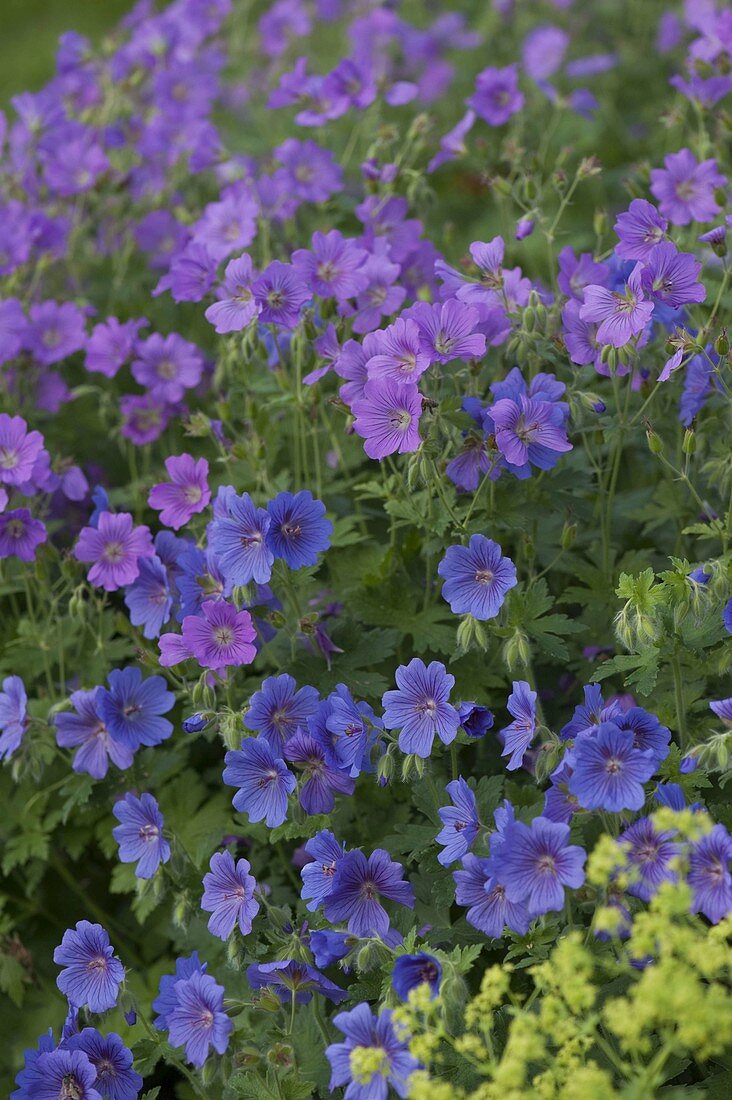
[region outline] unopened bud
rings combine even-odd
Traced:
[[[716,339],[714,345],[715,352],[721,357],[727,356],[730,350],[730,346],[727,331],[725,328]]]
[[[696,439],[694,431],[690,429],[687,429],[684,434],[682,448],[684,454],[691,455],[695,453],[696,447]]]
[[[571,548],[575,541],[577,532],[577,528],[576,524],[566,522],[563,528],[560,542],[562,549],[567,550]]]
[[[457,644],[459,649],[464,652],[467,652],[475,646],[483,650],[487,650],[487,638],[485,626],[471,615],[466,615],[461,620],[458,626],[457,633]]]
[[[661,454],[665,448],[662,440],[650,427],[645,431],[649,449],[654,454]]]

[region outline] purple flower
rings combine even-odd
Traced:
[[[408,665],[398,667],[395,676],[398,689],[385,692],[382,699],[384,725],[389,730],[399,730],[399,748],[406,753],[412,753],[424,759],[430,755],[435,735],[445,744],[450,744],[455,738],[460,721],[457,710],[448,701],[455,680],[442,663],[435,661],[426,666],[420,658],[413,658]]]
[[[521,110],[525,99],[518,86],[518,66],[514,64],[500,69],[489,67],[478,74],[473,95],[465,103],[490,125],[495,126],[503,125],[514,114]]]
[[[479,823],[475,795],[463,778],[459,777],[446,785],[446,790],[454,805],[439,808],[438,813],[443,826],[436,838],[436,842],[444,846],[443,851],[438,854],[438,860],[444,867],[463,857],[470,849],[478,833]]]
[[[159,402],[176,402],[182,399],[186,390],[197,386],[201,379],[204,364],[202,354],[196,346],[175,333],[165,336],[155,333],[137,344],[136,353],[137,357],[132,364],[132,373],[135,380],[148,389],[151,397]]]
[[[354,778],[369,767],[369,755],[378,734],[378,730],[383,729],[382,720],[376,717],[370,705],[364,702],[355,703],[346,685],[338,684],[335,691],[328,697],[325,724],[330,760],[336,766],[345,770]]]
[[[437,569],[438,573],[445,581],[442,591],[443,598],[448,602],[453,613],[458,614],[468,613],[478,620],[488,620],[496,616],[504,602],[506,594],[517,582],[515,566],[509,558],[503,557],[501,547],[493,541],[475,533],[470,539],[468,547],[457,545],[448,548]]]
[[[416,385],[409,383],[398,384],[388,379],[367,381],[363,388],[363,395],[352,402],[351,410],[355,418],[354,430],[365,439],[364,450],[370,458],[380,460],[390,454],[416,451],[420,445],[419,422],[422,410],[422,397]]]
[[[53,958],[55,962],[63,968],[57,979],[57,985],[72,1006],[78,1008],[86,1006],[93,1012],[103,1012],[116,1006],[119,993],[119,987],[124,978],[124,969],[120,961],[116,958],[107,933],[101,925],[82,920],[76,923],[75,929],[67,929],[63,936],[61,945],[55,948]]]
[[[618,841],[625,848],[633,877],[628,887],[628,893],[646,902],[650,901],[664,881],[676,881],[676,876],[671,867],[671,862],[679,855],[679,845],[672,842],[670,832],[659,833],[654,827],[650,818],[644,817],[635,822],[619,836]]]
[[[397,957],[392,972],[392,987],[401,1001],[408,1001],[410,991],[424,984],[428,984],[431,990],[432,997],[436,997],[439,991],[442,974],[442,966],[435,957],[425,953],[420,953],[413,955],[405,955]]]
[[[526,681],[513,681],[513,690],[507,702],[507,709],[514,718],[512,723],[500,731],[504,741],[502,756],[509,756],[510,758],[506,766],[509,771],[515,770],[522,765],[524,756],[536,732],[536,706],[537,694]]]
[[[26,1064],[26,1068],[16,1079],[16,1083],[21,1083],[21,1078],[25,1078],[20,1089],[13,1093],[14,1100],[58,1100],[62,1097],[73,1097],[77,1100],[102,1100],[102,1094],[94,1087],[97,1082],[97,1070],[83,1050],[55,1049],[45,1050],[36,1056],[32,1066]]]
[[[0,559],[11,557],[17,557],[20,561],[29,562],[35,560],[37,547],[47,541],[47,531],[43,522],[34,518],[28,509],[21,508],[0,514]]]
[[[329,548],[333,527],[331,522],[325,518],[325,506],[320,500],[314,499],[310,490],[302,490],[297,493],[281,492],[266,506],[271,520],[266,542],[276,558],[283,558],[289,568],[294,569],[317,564],[319,554]]]
[[[256,221],[259,208],[258,202],[246,183],[231,187],[221,201],[210,203],[206,206],[202,215],[193,228],[193,241],[204,245],[217,263],[249,246],[256,236]]]
[[[644,199],[636,198],[630,204],[628,210],[618,215],[614,228],[620,242],[615,249],[615,254],[622,259],[645,261],[656,245],[663,241],[668,227],[668,220],[661,215],[653,204]]]
[[[130,620],[133,625],[143,627],[143,636],[149,640],[159,637],[162,627],[170,618],[173,602],[169,586],[168,573],[160,558],[155,553],[151,558],[139,558],[139,576],[125,591],[125,602],[130,614]]]
[[[569,790],[585,809],[602,809],[615,812],[625,809],[639,810],[646,798],[643,786],[656,769],[656,762],[652,755],[635,747],[633,735],[629,730],[622,730],[613,722],[603,722],[592,736],[583,735],[576,739],[572,757],[573,772],[568,784]]]
[[[503,935],[504,928],[508,927],[519,935],[525,935],[532,920],[523,902],[512,902],[507,899],[505,887],[494,878],[491,871],[491,861],[469,853],[464,856],[462,869],[453,872],[456,888],[456,903],[468,907],[466,917],[467,922],[489,937],[497,939]]]
[[[332,153],[311,140],[301,141],[289,139],[274,150],[274,156],[284,166],[287,190],[303,202],[324,203],[334,194],[342,189],[342,170],[333,157]]]
[[[158,296],[168,289],[175,302],[199,302],[207,295],[215,282],[217,261],[207,247],[198,241],[191,240],[171,258],[168,273],[161,277],[153,292],[153,296]]]
[[[57,745],[63,748],[77,748],[72,767],[75,772],[86,772],[96,779],[103,779],[107,773],[110,760],[123,771],[133,765],[134,749],[111,738],[101,715],[101,688],[95,688],[89,691],[76,691],[69,696],[74,712],[61,712],[54,715]]]
[[[642,281],[644,289],[648,296],[675,309],[690,303],[699,303],[706,299],[706,289],[699,280],[701,265],[692,254],[679,252],[673,242],[664,242],[651,249],[642,272]]]
[[[279,753],[298,728],[306,726],[308,719],[314,712],[318,704],[318,694],[315,688],[306,685],[298,690],[295,680],[287,672],[278,676],[265,679],[260,690],[252,695],[244,720],[246,728],[256,731]]]
[[[2,685],[3,690],[0,694],[0,760],[10,758],[20,745],[28,724],[27,717],[27,695],[23,681],[19,676],[14,675],[4,678]]]
[[[726,699],[715,701],[710,701],[709,706],[712,711],[720,718],[725,725],[732,725],[732,697]],[[0,713],[0,726],[2,723],[1,711]]]
[[[338,864],[345,854],[345,845],[339,842],[330,830],[322,830],[305,843],[304,850],[312,859],[302,867],[301,872],[303,883],[301,894],[302,899],[307,902],[306,908],[314,912],[326,899],[332,891],[333,881]]]
[[[618,705],[618,712],[609,719],[620,729],[629,731],[633,736],[634,747],[648,754],[657,766],[668,756],[671,737],[670,730],[661,724],[656,716],[640,707],[632,707],[624,712]]]
[[[732,596],[730,598],[725,606],[723,613],[723,624],[727,633],[732,634]]]
[[[461,702],[458,708],[461,727],[470,738],[482,738],[494,725],[494,714],[487,708],[472,702]]]
[[[26,344],[39,364],[48,366],[64,359],[83,348],[86,342],[85,321],[84,312],[71,302],[58,303],[54,301],[44,301],[30,307],[28,328],[26,334]]]
[[[120,400],[120,409],[123,419],[120,429],[121,435],[129,439],[136,445],[140,446],[158,439],[164,431],[176,408],[157,399],[151,394],[143,395],[125,395]]]
[[[365,287],[357,296],[356,306],[357,314],[352,326],[354,333],[366,334],[378,327],[382,318],[394,314],[402,305],[406,296],[405,288],[395,284],[400,275],[401,269],[399,264],[392,261],[382,254],[373,254],[368,257],[359,270],[360,274],[367,279]]]
[[[250,613],[246,610],[237,611],[234,605],[224,600],[206,600],[201,607],[201,614],[189,615],[183,619],[181,635],[170,633],[162,634],[159,641],[161,666],[170,666],[192,657],[203,667],[214,670],[251,663],[256,655],[256,647],[252,644],[257,637]]]
[[[111,831],[119,846],[119,858],[122,863],[136,862],[135,874],[138,878],[148,879],[153,877],[161,862],[166,864],[170,857],[170,847],[163,835],[164,820],[154,796],[144,792],[139,798],[129,792],[115,804],[112,811],[120,824]]]
[[[85,527],[81,531],[73,551],[75,558],[79,561],[92,564],[87,575],[89,583],[103,587],[107,591],[113,591],[130,584],[139,576],[139,558],[154,556],[154,547],[148,526],[133,526],[133,517],[128,513],[115,513],[105,512],[100,515],[97,527]]]
[[[66,1049],[72,1051],[80,1051],[84,1053],[96,1071],[97,1077],[94,1083],[108,1100],[136,1100],[144,1083],[142,1077],[133,1069],[133,1056],[118,1034],[112,1032],[105,1036],[101,1035],[95,1028],[86,1027],[79,1033],[68,1038],[65,1043]],[[64,1092],[53,1094],[55,1100]]]
[[[260,907],[253,895],[257,885],[255,878],[250,873],[250,863],[242,857],[235,862],[229,851],[212,855],[210,863],[210,870],[203,878],[204,893],[201,902],[201,909],[212,914],[208,922],[208,930],[223,941],[227,940],[238,923],[242,935],[248,935],[252,929],[252,922]]]
[[[216,983],[212,976],[196,971],[189,978],[175,982],[176,1005],[167,1018],[170,1045],[174,1047],[184,1046],[187,1060],[196,1067],[205,1064],[211,1045],[219,1055],[226,1051],[233,1025],[223,1009],[224,988]]]
[[[132,667],[112,670],[108,677],[109,689],[100,688],[95,703],[112,739],[134,751],[142,745],[153,746],[168,738],[172,732],[172,723],[163,717],[175,704],[175,695],[168,691],[164,677],[155,675],[143,680],[140,668]]]
[[[344,239],[339,231],[331,230],[325,234],[317,232],[312,235],[312,250],[298,249],[292,253],[292,263],[304,283],[309,286],[314,294],[324,299],[333,298],[340,302],[355,296],[367,287],[369,279],[368,273],[361,269],[369,254],[364,249],[357,247],[352,240]]]
[[[245,253],[243,255],[230,261],[225,268],[223,283],[217,292],[219,300],[206,309],[205,316],[219,334],[241,331],[258,315],[260,307],[254,299],[253,290],[254,274],[251,257]]]
[[[19,300],[15,298],[8,298],[0,301],[0,365],[9,362],[15,358],[21,350],[23,346],[27,324],[23,308]]]
[[[584,297],[584,291],[587,286],[593,284],[604,285],[608,278],[609,272],[606,265],[595,261],[590,253],[582,253],[578,258],[570,246],[566,246],[559,254],[558,259],[559,266],[558,283],[560,290],[568,297],[581,302]]]
[[[307,814],[327,814],[333,810],[335,803],[334,792],[352,795],[355,784],[345,771],[329,766],[326,760],[326,751],[322,742],[306,731],[299,729],[286,743],[284,751],[286,759],[302,769],[306,778],[300,792],[300,803]]]
[[[464,140],[474,124],[476,116],[474,110],[468,110],[460,121],[449,131],[440,138],[439,151],[430,161],[427,168],[427,173],[432,173],[444,164],[465,154],[467,150]]]
[[[625,346],[635,336],[639,335],[645,328],[653,312],[653,302],[646,300],[643,285],[643,266],[638,262],[629,276],[624,292],[607,290],[604,286],[590,285],[585,290],[584,303],[580,309],[580,318],[585,321],[598,322],[597,339],[598,343],[611,345],[616,348]]]
[[[432,363],[436,362],[444,364],[460,358],[479,358],[486,353],[486,337],[476,330],[480,321],[480,315],[476,308],[452,297],[441,304],[418,303],[409,310],[409,317],[416,322],[420,332],[420,341],[422,350]]]
[[[330,966],[344,958],[349,952],[354,944],[354,940],[347,933],[335,932],[328,930],[315,930],[310,933],[309,946],[317,967],[324,968]]]
[[[414,894],[411,884],[403,878],[404,870],[401,864],[391,860],[388,851],[377,849],[367,858],[361,851],[355,850],[345,854],[337,863],[331,891],[325,900],[324,911],[326,919],[332,923],[348,922],[348,931],[360,937],[377,936],[383,938],[389,930],[389,916],[380,901],[382,897],[409,907],[414,908]]]
[[[271,745],[263,736],[244,740],[239,750],[233,750],[226,753],[223,780],[226,784],[239,788],[233,799],[233,804],[238,811],[247,813],[251,823],[255,823],[264,819],[269,828],[275,827],[283,823],[287,814],[288,797],[297,786],[296,778],[290,773],[284,761],[276,755]]]
[[[723,825],[717,823],[712,830],[692,847],[689,860],[688,881],[694,892],[692,912],[702,912],[714,925],[725,918],[732,908],[732,876],[728,865],[732,857],[732,839]]]
[[[196,461],[189,453],[178,456],[172,456],[166,459],[165,466],[171,481],[154,485],[148,496],[148,504],[154,509],[160,511],[160,522],[176,530],[187,524],[193,515],[202,511],[209,503],[211,495],[207,480],[209,470],[208,461],[204,457]]]
[[[189,978],[195,973],[205,973],[208,964],[199,962],[198,952],[194,951],[190,957],[176,959],[175,975],[164,975],[160,981],[158,996],[152,1001],[152,1010],[158,1014],[153,1022],[157,1030],[165,1030],[168,1026],[168,1018],[177,1005],[176,984]]]
[[[210,548],[217,557],[222,574],[230,585],[244,585],[253,581],[263,584],[270,580],[274,555],[266,542],[271,523],[269,512],[255,506],[247,492],[238,497],[232,493],[227,496],[225,504],[225,515],[215,518],[208,531]]]
[[[603,722],[615,721],[621,716],[621,709],[618,701],[612,701],[605,705],[602,690],[598,684],[593,684],[584,686],[584,703],[576,707],[572,718],[560,731],[561,740],[569,740],[584,734],[593,734]]]
[[[556,463],[560,454],[573,450],[564,426],[565,414],[562,404],[527,397],[522,394],[517,399],[502,398],[493,404],[488,411],[494,425],[496,445],[508,463],[516,467],[523,467],[528,463],[542,470],[552,468]]]
[[[525,70],[535,82],[544,82],[560,68],[570,42],[570,35],[558,26],[547,25],[537,27],[525,36],[522,47],[522,59]]]
[[[255,303],[259,310],[259,319],[262,324],[273,324],[288,329],[297,327],[302,306],[311,298],[311,292],[300,274],[293,266],[274,260],[252,284],[252,293]]]
[[[294,999],[295,1003],[305,1004],[311,1002],[314,992],[335,1003],[339,1003],[348,997],[348,993],[314,968],[302,962],[291,960],[281,960],[274,962],[249,966],[247,970],[247,980],[253,989],[271,989],[282,1002],[290,1004]]]
[[[712,158],[699,163],[687,147],[676,153],[665,156],[663,169],[652,169],[651,174],[651,191],[659,202],[660,211],[673,225],[684,226],[694,221],[703,223],[710,221],[721,211],[715,197],[715,190],[725,186],[727,180],[718,170],[716,161]]]
[[[379,351],[367,360],[366,367],[370,379],[388,379],[397,384],[414,383],[429,368],[431,361],[430,355],[421,349],[420,330],[415,321],[400,317],[390,326],[373,334],[378,343]]]
[[[28,432],[26,420],[19,416],[10,416],[5,413],[0,413],[0,482],[14,486],[21,485],[31,480],[34,466],[42,451],[44,439],[39,431]]]
[[[401,1098],[408,1096],[410,1076],[421,1067],[409,1052],[409,1037],[397,1032],[392,1021],[392,1013],[387,1008],[375,1017],[367,1003],[361,1003],[351,1010],[337,1014],[332,1022],[345,1035],[345,1041],[328,1045],[326,1055],[331,1065],[330,1092],[341,1086],[347,1086],[345,1093],[349,1100],[385,1100],[390,1087]],[[375,1067],[366,1078],[352,1063],[353,1052],[363,1050],[378,1052],[378,1058],[370,1059],[369,1064]]]
[[[121,324],[116,317],[110,316],[102,323],[95,325],[87,342],[86,349],[85,367],[89,371],[103,374],[106,378],[113,378],[131,356],[140,329],[147,323],[143,320],[131,320]]]
[[[581,847],[568,844],[570,830],[569,825],[555,822],[539,816],[529,825],[513,820],[506,827],[499,850],[492,855],[491,865],[496,878],[505,885],[505,898],[514,903],[525,902],[530,916],[535,917],[547,912],[560,910],[564,903],[564,887],[579,888],[584,881],[583,866],[587,855]]]

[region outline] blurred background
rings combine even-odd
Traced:
[[[0,0],[0,106],[5,106],[13,95],[25,90],[36,91],[52,74],[58,38],[64,31],[73,30],[99,40],[133,4],[134,0]]]

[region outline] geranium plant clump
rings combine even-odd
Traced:
[[[47,86],[15,96],[0,123],[0,588],[3,631],[0,704],[0,1074],[12,1100],[294,1100],[344,1094],[349,1100],[728,1096],[730,1077],[729,931],[732,894],[728,756],[732,734],[732,482],[728,232],[732,227],[732,11],[711,0],[502,0],[432,4],[362,0],[177,0],[165,7],[141,0],[100,47],[66,33]]]

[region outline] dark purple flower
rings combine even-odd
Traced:
[[[474,93],[465,103],[491,126],[501,126],[514,114],[521,110],[525,99],[518,86],[518,66],[514,64],[500,69],[488,67],[477,75]]]
[[[111,738],[100,712],[100,693],[104,689],[96,688],[89,691],[76,691],[69,696],[74,712],[61,712],[54,715],[57,745],[63,748],[77,748],[72,767],[75,772],[86,772],[94,778],[101,779],[107,774],[110,759],[122,771],[133,765],[134,749]]]
[[[327,920],[332,923],[348,922],[348,930],[359,937],[378,936],[383,938],[389,930],[389,916],[380,901],[382,897],[409,907],[414,908],[414,894],[411,884],[403,878],[404,870],[401,864],[390,859],[389,853],[382,849],[377,849],[367,858],[361,851],[355,850],[345,854],[338,862],[333,880],[332,888],[325,902],[324,912]]]
[[[355,778],[364,770],[369,770],[369,756],[383,723],[374,714],[372,707],[368,703],[354,701],[346,685],[339,683],[327,699],[324,735],[329,761]]]
[[[211,857],[210,870],[203,878],[204,891],[201,902],[201,909],[212,914],[208,922],[208,928],[211,933],[224,941],[228,939],[237,924],[242,934],[247,935],[251,932],[253,919],[261,908],[253,896],[257,885],[255,878],[249,873],[251,869],[249,862],[241,857],[235,862],[230,852],[218,852]]]
[[[455,680],[442,663],[435,661],[426,666],[420,658],[413,658],[408,665],[399,667],[395,674],[397,689],[385,692],[382,699],[384,725],[389,730],[399,730],[399,746],[402,751],[425,758],[430,755],[435,735],[445,744],[450,744],[455,738],[460,721],[457,710],[448,701]]]
[[[168,1018],[176,1006],[177,1002],[175,987],[178,982],[188,979],[196,972],[205,973],[208,964],[199,962],[198,952],[194,951],[191,956],[184,958],[177,958],[174,975],[164,975],[160,981],[158,996],[152,1001],[152,1010],[158,1014],[152,1022],[157,1030],[165,1030],[168,1026]]]
[[[107,591],[113,591],[130,584],[139,576],[139,558],[154,556],[154,547],[148,526],[133,526],[133,517],[128,513],[113,513],[107,512],[100,515],[97,527],[85,527],[81,531],[73,551],[75,558],[79,561],[92,564],[87,576],[90,583],[102,587]]]
[[[469,614],[479,620],[487,620],[495,617],[503,604],[507,593],[517,582],[515,566],[509,558],[502,556],[501,546],[479,534],[473,534],[470,539],[468,547],[457,545],[448,547],[444,557],[439,563],[437,571],[444,580],[442,594],[454,614]]]
[[[135,445],[140,446],[157,440],[165,429],[176,409],[175,407],[155,398],[151,393],[143,395],[125,395],[120,400],[120,410],[123,418],[120,430],[122,436],[131,440]]]
[[[628,809],[638,810],[642,807],[645,797],[643,785],[656,769],[656,762],[652,755],[635,747],[631,731],[619,729],[613,722],[603,722],[592,736],[582,735],[576,739],[571,761],[573,772],[568,784],[569,790],[585,809],[602,809],[613,812]]]
[[[296,779],[289,771],[284,761],[276,755],[271,745],[264,736],[243,740],[240,750],[226,752],[223,782],[239,789],[233,798],[233,803],[238,812],[247,812],[250,822],[254,823],[264,819],[268,827],[273,828],[283,823],[287,814],[288,795],[292,793],[297,785]]]
[[[287,672],[278,676],[265,679],[260,690],[252,695],[243,723],[248,729],[256,731],[269,742],[278,753],[299,728],[307,726],[308,719],[314,712],[318,704],[318,694],[315,688],[306,685],[298,690],[295,680]]]
[[[465,154],[467,150],[464,140],[474,124],[477,114],[472,110],[468,110],[460,121],[449,131],[440,138],[439,151],[430,161],[427,167],[427,172],[432,173],[444,164]]]
[[[650,818],[644,817],[635,822],[619,836],[618,841],[625,848],[630,869],[633,876],[628,888],[628,893],[647,902],[654,896],[663,882],[676,880],[676,874],[671,868],[672,861],[679,855],[679,845],[672,842],[670,832],[659,833],[654,827]]]
[[[191,240],[178,252],[172,256],[168,272],[160,278],[153,292],[153,297],[158,296],[168,289],[175,302],[199,302],[208,294],[214,284],[216,277],[217,260],[205,245],[197,241]]]
[[[676,153],[666,156],[663,169],[652,169],[651,174],[651,191],[659,202],[660,211],[673,225],[684,226],[694,221],[703,223],[712,220],[721,210],[715,198],[715,190],[725,186],[727,180],[718,170],[717,163],[713,158],[698,163],[690,150],[685,148]]]
[[[181,635],[170,633],[162,634],[159,641],[161,666],[170,666],[192,657],[203,667],[214,670],[251,663],[256,655],[256,647],[252,644],[257,637],[250,613],[246,610],[237,611],[234,605],[224,600],[207,600],[201,606],[201,614],[189,615],[183,619]]]
[[[348,998],[348,993],[314,968],[302,962],[291,960],[282,960],[269,963],[248,966],[247,979],[253,989],[271,989],[285,1004],[296,1003],[303,1004],[310,1003],[315,992],[336,1004]]]
[[[578,258],[571,246],[567,246],[559,252],[558,261],[559,266],[558,283],[560,290],[569,298],[582,302],[585,288],[589,285],[605,285],[610,274],[607,265],[595,261],[590,253],[582,253]]]
[[[87,1057],[96,1071],[97,1077],[94,1084],[108,1100],[137,1100],[144,1080],[133,1068],[133,1056],[118,1034],[112,1032],[104,1036],[94,1028],[87,1027],[65,1041],[65,1049],[72,1051],[82,1051]],[[64,1094],[54,1094],[54,1100]]]
[[[661,724],[657,717],[643,708],[632,706],[624,712],[618,704],[610,704],[617,707],[617,713],[609,719],[620,729],[629,731],[633,736],[633,743],[635,748],[647,753],[653,760],[657,766],[668,756],[671,737],[670,730]]]
[[[326,759],[326,750],[323,742],[301,728],[287,741],[284,751],[286,759],[302,770],[306,779],[300,791],[300,803],[307,814],[326,814],[331,812],[335,804],[334,793],[353,794],[355,781],[344,771],[329,765]]]
[[[124,969],[120,961],[116,958],[107,933],[101,925],[82,920],[76,923],[75,929],[69,929],[64,933],[61,945],[55,948],[53,958],[55,963],[63,968],[57,979],[57,986],[66,997],[71,1005],[78,1008],[86,1006],[93,1012],[103,1012],[114,1007],[117,1002],[120,985],[124,978]]]
[[[139,798],[129,792],[115,804],[112,811],[120,824],[111,831],[119,846],[119,858],[122,863],[136,862],[135,874],[138,878],[148,879],[153,877],[161,862],[166,864],[170,857],[170,847],[163,835],[164,820],[154,796],[144,792]]]
[[[319,554],[328,549],[333,528],[332,523],[325,518],[325,506],[320,500],[314,499],[310,490],[302,490],[294,495],[288,492],[280,492],[266,507],[271,521],[267,536],[267,544],[275,557],[284,559],[289,568],[294,569],[317,564]]]
[[[608,721],[615,721],[621,714],[620,704],[613,700],[606,705],[603,698],[601,687],[597,684],[591,684],[583,687],[584,697],[584,704],[576,706],[572,719],[560,731],[561,740],[569,740],[586,733],[594,733],[601,723]]]
[[[392,972],[392,987],[401,1001],[408,1001],[411,990],[417,988],[426,983],[430,987],[432,998],[438,995],[442,974],[442,967],[438,960],[433,956],[423,953],[412,955],[402,955],[396,959]]]
[[[73,1097],[77,1100],[102,1100],[102,1093],[94,1087],[97,1082],[97,1070],[84,1051],[58,1048],[44,1051],[37,1056],[31,1067],[26,1063],[26,1069],[15,1079],[18,1084],[24,1076],[23,1087],[12,1093],[14,1100],[57,1100],[61,1098]]]
[[[337,866],[345,853],[345,845],[339,842],[330,830],[322,830],[305,843],[304,850],[312,859],[301,868],[303,884],[300,897],[307,902],[306,908],[314,912],[325,900],[330,895]]]
[[[496,444],[508,463],[516,467],[523,467],[528,463],[540,469],[551,469],[556,463],[560,454],[573,450],[564,426],[565,415],[560,403],[529,398],[521,394],[517,400],[502,398],[493,404],[488,411],[494,425]]]
[[[679,252],[673,242],[663,242],[652,249],[646,259],[642,274],[643,287],[648,296],[675,309],[690,303],[699,303],[706,299],[706,289],[699,280],[701,265],[692,254]]]
[[[529,683],[525,681],[514,681],[512,692],[508,699],[507,708],[514,720],[511,724],[500,731],[504,741],[502,756],[510,756],[506,770],[515,770],[522,765],[524,756],[534,737],[536,730],[536,707],[537,693],[531,690]]]
[[[420,445],[419,422],[422,410],[422,397],[416,385],[409,383],[397,383],[388,379],[375,379],[364,384],[362,396],[353,401],[351,410],[355,418],[354,430],[365,439],[364,450],[370,458],[380,460],[390,454],[416,451]]]
[[[35,560],[37,547],[47,541],[47,531],[43,522],[33,517],[30,511],[25,507],[0,514],[0,559],[11,557],[16,557],[21,561],[30,562]]]
[[[311,292],[299,271],[292,266],[278,261],[272,261],[252,285],[252,294],[259,313],[260,322],[272,324],[291,330],[297,326],[302,306],[311,298]]]
[[[465,733],[472,738],[482,738],[494,725],[494,715],[487,707],[470,702],[463,702],[459,704],[458,711],[460,719],[460,724]]]

